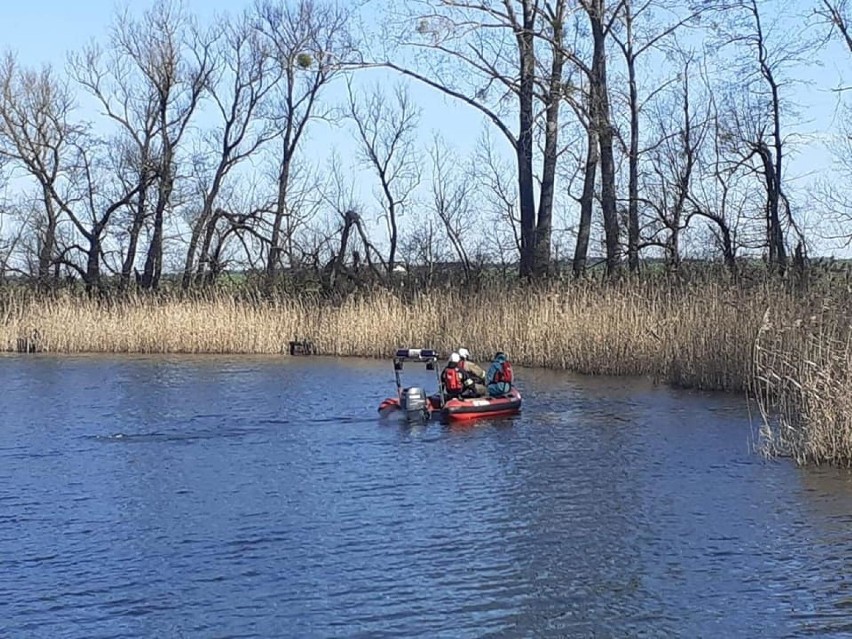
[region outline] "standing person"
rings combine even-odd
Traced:
[[[474,397],[485,397],[488,393],[486,386],[486,372],[478,365],[470,359],[470,352],[465,348],[459,348],[457,352],[460,358],[459,368],[463,371],[463,381],[465,388],[467,394]]]
[[[513,382],[513,373],[512,366],[504,352],[497,352],[488,370],[486,379],[488,394],[493,397],[504,395],[510,392]]]

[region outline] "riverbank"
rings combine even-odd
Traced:
[[[42,299],[26,294],[6,295],[0,316],[0,349],[19,350],[22,343],[50,352],[286,354],[290,340],[311,339],[319,355],[389,357],[398,346],[467,347],[484,363],[498,350],[506,351],[518,365],[563,369],[594,375],[646,375],[679,387],[754,393],[765,416],[761,443],[767,453],[792,456],[800,463],[852,464],[852,393],[849,389],[850,334],[846,300],[814,290],[805,293],[768,282],[741,287],[716,283],[678,284],[632,282],[619,284],[561,283],[542,288],[494,287],[466,295],[451,290],[413,296],[407,302],[387,290],[350,298],[338,304],[312,299],[285,298],[265,300],[218,294],[190,298],[133,296],[110,300],[90,300],[66,293]]]

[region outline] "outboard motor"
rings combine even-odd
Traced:
[[[419,387],[411,387],[404,390],[402,396],[402,407],[405,411],[408,419],[414,419],[425,418],[428,416],[427,403],[427,398],[423,389]]]

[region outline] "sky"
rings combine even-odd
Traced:
[[[101,39],[106,37],[115,13],[128,5],[137,14],[153,4],[153,0],[132,0],[125,2],[113,0],[82,0],[72,3],[65,0],[30,0],[23,2],[12,2],[8,0],[3,5],[0,27],[0,48],[17,52],[20,62],[26,65],[53,64],[61,67],[69,51],[77,50],[93,39]],[[423,109],[421,123],[424,131],[439,129],[446,132],[447,137],[462,145],[475,142],[484,127],[480,116],[425,87],[406,82]],[[186,7],[203,22],[211,19],[224,12],[237,13],[251,4],[252,0],[183,0]],[[362,80],[369,85],[379,82],[397,81],[389,72],[377,69],[365,71]],[[337,132],[332,131],[320,136],[334,145],[342,142]],[[338,82],[333,95],[325,94],[328,99],[344,99],[343,84]]]
[[[61,67],[68,52],[79,48],[93,38],[104,38],[116,11],[126,4],[112,0],[83,0],[76,2],[61,0],[33,0],[14,2],[8,0],[4,3],[0,25],[0,47],[16,52],[21,63],[29,65],[48,63]],[[839,93],[831,90],[848,79],[852,82],[852,55],[834,44],[819,58],[819,65],[801,71],[800,75],[812,81],[812,85],[797,85],[795,99],[802,107],[795,128],[810,141],[788,160],[787,178],[800,184],[816,175],[829,175],[833,163],[823,144],[835,131]],[[411,84],[412,96],[422,108],[420,137],[426,143],[437,130],[463,155],[471,151],[483,132],[490,131],[494,140],[500,140],[500,134],[473,109],[460,105],[424,86]],[[310,132],[312,148],[335,149],[354,164],[354,142],[347,130],[318,125]],[[183,0],[190,11],[205,21],[222,11],[238,12],[251,0]],[[361,80],[369,83],[391,79],[384,72],[370,70]],[[150,5],[152,0],[135,0],[129,4],[137,14]],[[821,252],[840,256],[835,245],[825,244]],[[342,86],[338,85],[336,95],[327,95],[331,99],[343,99]],[[375,5],[386,0],[374,0]]]
[[[101,39],[106,36],[116,12],[128,5],[137,14],[153,4],[153,0],[135,0],[124,2],[113,0],[83,0],[73,3],[62,0],[33,0],[13,3],[7,0],[3,5],[0,27],[0,46],[5,50],[12,50],[18,54],[20,62],[27,65],[52,64],[62,67],[69,51],[77,50],[93,39]],[[443,112],[447,106],[447,100],[422,87],[414,87],[418,100],[424,100],[424,127],[439,125],[446,128],[454,139],[468,137],[471,122],[480,123],[482,119],[472,113],[469,118],[463,117],[470,109],[451,109],[462,113],[462,121],[456,123]],[[224,12],[237,13],[251,4],[252,0],[183,0],[186,7],[203,22],[211,19]],[[380,80],[387,78],[389,74],[378,70],[369,70],[368,77]],[[337,94],[343,96],[338,85]]]

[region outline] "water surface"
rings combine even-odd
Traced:
[[[642,380],[602,379],[517,369],[525,404],[521,416],[460,427],[433,423],[420,428],[377,419],[375,406],[394,389],[391,365],[384,361],[255,357],[0,357],[0,637],[734,637],[841,636],[852,631],[852,482],[841,470],[799,470],[787,461],[766,462],[750,450],[752,426],[743,398],[676,391]]]

